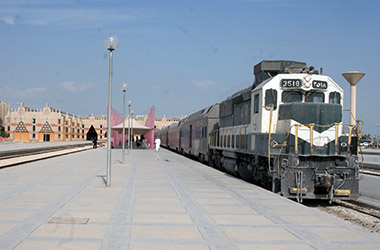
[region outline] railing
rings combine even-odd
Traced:
[[[233,149],[246,149],[248,148],[247,143],[247,126],[243,127],[235,128],[231,128],[216,130],[210,133],[210,138],[209,145],[212,146],[217,147],[221,147]]]
[[[339,126],[344,126],[337,123],[336,123],[328,125],[317,125],[313,123],[311,124],[295,124],[293,125],[295,129],[295,153],[297,156],[299,152],[298,143],[299,135],[298,137],[300,127],[305,127],[309,128],[310,148],[310,155],[314,155],[314,128],[317,127],[325,127],[329,128],[329,129],[334,127],[335,131],[335,147],[334,149],[335,155],[339,155]],[[352,131],[351,127],[350,129],[349,136],[349,143],[348,141],[349,146],[351,145]],[[288,129],[291,130],[291,129],[292,128]]]

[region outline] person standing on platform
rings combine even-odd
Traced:
[[[92,137],[93,149],[96,149],[97,147],[97,137],[93,136],[95,137]]]
[[[156,138],[154,142],[155,143],[155,147],[156,151],[159,151],[160,147],[161,140],[159,139],[161,138]]]

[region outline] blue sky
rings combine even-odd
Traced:
[[[10,103],[13,109],[21,101],[30,108],[43,108],[47,101],[50,106],[78,115],[105,114],[108,95],[108,53],[103,44],[105,36],[116,33],[120,41],[119,48],[114,52],[113,105],[118,111],[122,111],[122,84],[128,82],[127,100],[131,100],[135,114],[147,114],[152,106],[156,106],[156,116],[179,117],[199,110],[214,103],[219,102],[238,90],[248,87],[253,81],[253,66],[263,60],[295,60],[305,62],[318,68],[323,67],[324,74],[329,75],[345,89],[345,109],[349,109],[349,85],[340,74],[355,69],[367,74],[358,84],[358,119],[364,120],[366,133],[376,134],[376,124],[380,123],[380,112],[378,106],[380,90],[378,77],[380,34],[380,1],[374,0],[353,1],[349,0],[334,1],[276,0],[197,0],[185,1],[153,0],[149,1],[87,0],[68,1],[60,0],[0,0],[0,100]]]

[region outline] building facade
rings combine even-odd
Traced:
[[[38,142],[45,141],[81,141],[88,140],[87,134],[92,126],[97,133],[97,140],[105,140],[105,135],[107,127],[107,121],[106,116],[96,117],[92,115],[92,116],[81,118],[81,117],[62,112],[54,108],[49,107],[47,103],[43,109],[33,109],[26,107],[25,108],[22,102],[17,109],[10,110],[5,117],[6,125],[5,130],[10,136],[10,140],[15,141],[34,141]]]
[[[8,105],[7,113],[4,118],[4,122],[5,132],[9,134],[10,141],[29,141],[33,142],[54,141],[80,141],[91,140],[95,135],[98,141],[106,141],[107,125],[107,116],[93,116],[81,117],[66,113],[51,107],[47,104],[43,109],[34,109],[26,107],[22,102],[18,108],[10,110]],[[161,118],[155,118],[155,128],[159,129],[163,127],[179,121],[181,118],[167,118],[164,116]],[[112,131],[112,142],[115,146],[120,144],[122,140],[122,136],[120,131]],[[113,110],[112,117],[112,126],[116,126],[123,121]],[[137,116],[136,119],[145,125],[148,115],[144,116]]]
[[[185,117],[177,118],[166,118],[166,117],[164,114],[163,117],[155,117],[155,121],[154,126],[156,129],[160,129],[163,127],[169,126],[174,123],[178,123],[180,120],[184,118]],[[139,115],[134,118],[141,123],[144,124],[145,124],[148,118],[148,115],[143,116]]]
[[[10,105],[2,101],[0,101],[0,126],[4,126],[5,124],[5,117],[8,113],[10,108]]]

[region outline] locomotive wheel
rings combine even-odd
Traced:
[[[241,178],[246,181],[248,182],[252,182],[253,180],[252,175],[252,171],[249,171],[248,168],[248,164],[245,162],[241,162],[240,164],[239,162],[238,168],[238,172]]]
[[[215,159],[214,164],[215,162],[215,168],[223,171],[223,168],[224,170],[221,160],[221,156],[220,158],[219,154],[215,154]]]
[[[213,167],[214,169],[216,164],[215,165],[215,161],[214,158],[209,154],[209,158],[208,156],[209,161],[208,162],[209,166]]]

